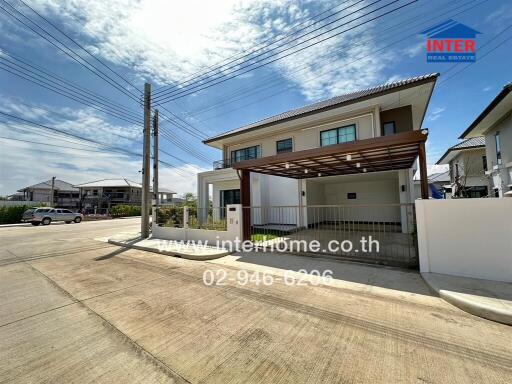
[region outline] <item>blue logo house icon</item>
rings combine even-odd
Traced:
[[[476,36],[482,33],[451,19],[448,20],[423,31],[420,33],[427,36],[427,62],[472,62],[476,61]]]

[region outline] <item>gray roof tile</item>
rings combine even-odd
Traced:
[[[338,96],[322,101],[308,105],[279,114],[258,121],[204,140],[205,143],[223,138],[231,135],[267,125],[280,122],[287,119],[300,116],[315,111],[319,111],[326,108],[340,106],[346,103],[353,102],[371,96],[376,96],[383,92],[425,80],[434,79],[438,77],[438,72],[425,75],[404,79],[357,91]]]

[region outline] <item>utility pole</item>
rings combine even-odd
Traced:
[[[155,109],[153,119],[153,193],[156,206],[160,204],[159,194],[158,171],[158,152],[159,148],[158,143],[158,126],[159,120],[158,109]]]
[[[141,238],[149,238],[149,212],[150,204],[149,206],[150,188],[150,140],[151,100],[150,102],[151,94],[151,86],[149,83],[145,83],[144,92],[144,123],[143,146],[143,158],[142,181],[141,222]]]
[[[50,207],[54,207],[54,201],[55,203],[54,197],[55,181],[56,177],[54,175],[51,180],[51,186],[50,203]]]

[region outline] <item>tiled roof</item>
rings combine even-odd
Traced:
[[[436,163],[437,164],[441,164],[443,160],[447,157],[450,152],[455,151],[464,150],[474,148],[485,147],[485,138],[483,137],[477,137],[473,138],[467,139],[459,143],[447,149],[447,150],[443,155]]]
[[[373,97],[385,92],[416,83],[436,79],[440,73],[432,73],[425,75],[419,76],[392,82],[369,88],[345,94],[312,104],[308,105],[279,114],[275,115],[245,126],[224,133],[210,138],[203,142],[206,143],[228,136],[283,121],[292,118],[299,117],[308,113],[339,106],[360,100],[369,97]]]
[[[75,187],[81,188],[84,187],[134,187],[141,188],[141,184],[127,179],[122,178],[120,179],[106,179],[94,181],[92,182],[75,185]]]
[[[482,146],[485,146],[485,138],[483,137],[477,137],[473,138],[467,139],[449,148],[450,150],[454,150],[470,148]]]
[[[78,191],[78,189],[76,188],[70,183],[63,181],[64,180],[55,179],[54,184],[54,188],[55,190],[66,191]],[[22,189],[18,190],[20,192],[26,189],[46,189],[51,190],[52,180],[48,180],[43,182],[26,187]]]

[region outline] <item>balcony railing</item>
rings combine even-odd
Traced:
[[[213,162],[213,170],[217,170],[224,169],[232,167],[235,163],[243,161],[248,160],[259,158],[261,158],[261,150],[257,150],[256,156],[251,156],[239,158],[235,159],[235,158],[219,160]]]

